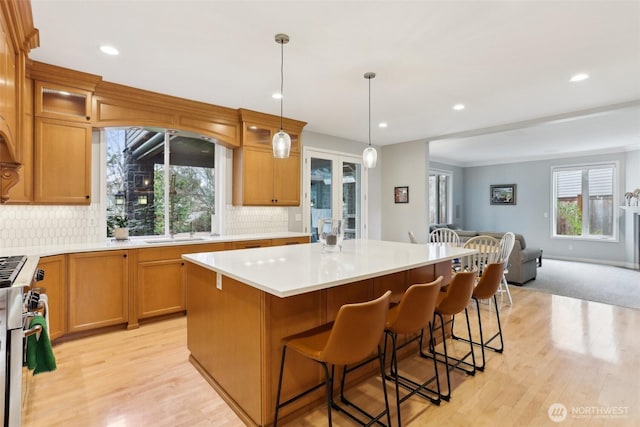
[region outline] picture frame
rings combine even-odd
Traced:
[[[395,203],[408,203],[409,201],[409,187],[407,186],[400,186],[398,187],[394,187],[394,199]]]
[[[516,205],[517,199],[517,184],[500,184],[498,185],[490,185],[490,205]]]

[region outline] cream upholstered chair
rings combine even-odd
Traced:
[[[470,340],[472,344],[481,347],[481,363],[475,365],[478,370],[483,371],[485,366],[485,349],[490,349],[502,354],[504,347],[504,343],[496,295],[502,280],[504,271],[504,262],[500,259],[498,262],[485,265],[484,273],[479,279],[473,291],[472,298],[475,301],[478,321],[478,326],[480,338],[479,341]],[[498,331],[493,335],[485,340],[485,332],[482,325],[482,319],[479,301],[493,298],[495,309]],[[498,337],[500,342],[499,346],[491,346],[490,343]],[[470,342],[464,338],[452,335],[454,339]]]
[[[515,234],[511,232],[508,232],[504,234],[499,243],[500,249],[500,259],[504,260],[504,270],[501,281],[500,286],[498,291],[502,294],[506,293],[509,301],[509,305],[512,305],[512,299],[509,288],[508,283],[506,279],[506,275],[508,272],[508,262],[509,258],[514,246],[515,242]]]
[[[500,241],[493,237],[485,235],[479,235],[471,238],[464,243],[464,248],[475,249],[479,252],[478,253],[466,256],[462,260],[462,268],[467,270],[475,266],[478,270],[478,275],[481,276],[483,271],[484,266],[500,258]]]
[[[441,243],[453,246],[460,246],[460,238],[458,234],[454,230],[447,228],[438,228],[429,233],[429,242],[434,243]]]
[[[344,387],[347,365],[361,362],[377,351],[377,357],[379,361],[385,405],[385,410],[376,416],[371,416],[370,424],[375,423],[386,415],[389,426],[391,422],[385,381],[384,364],[380,343],[384,332],[389,306],[391,291],[387,291],[377,299],[361,303],[345,304],[340,308],[334,321],[307,331],[284,338],[273,427],[277,426],[279,409],[293,402],[325,384],[328,425],[332,426],[332,408],[339,408],[333,397],[333,389],[335,365],[344,365],[341,383],[341,395],[344,401]],[[292,397],[280,404],[286,352],[290,349],[318,363],[324,368],[324,381],[317,385]],[[344,408],[340,407],[341,412],[359,422],[362,422]]]

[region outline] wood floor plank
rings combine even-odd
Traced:
[[[506,349],[503,354],[487,352],[487,368],[473,377],[455,372],[452,399],[436,407],[419,398],[413,398],[401,407],[406,426],[446,425],[451,426],[557,426],[640,425],[640,342],[638,338],[639,310],[583,301],[511,287],[515,305],[501,307]],[[181,317],[144,325],[139,329],[118,331],[58,344],[54,348],[58,364],[57,371],[29,377],[23,413],[23,426],[214,426],[231,427],[244,425],[190,364],[186,344],[186,319]],[[350,391],[350,395],[373,408],[378,404],[379,379],[372,379]],[[291,422],[288,426],[310,426],[325,425],[326,410],[320,407]],[[550,406],[561,402],[567,409],[567,419],[561,423],[552,422],[547,413]],[[491,306],[481,305],[485,328],[496,327]],[[427,364],[422,361],[409,359],[403,362],[406,369],[418,375]],[[340,426],[354,425],[337,413],[333,425]],[[452,350],[462,352],[464,343],[449,341]],[[474,326],[476,313],[474,308],[470,312]],[[464,325],[464,321],[456,321],[456,330]],[[614,410],[617,416],[602,414]]]

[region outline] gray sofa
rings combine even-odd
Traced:
[[[537,248],[527,247],[524,237],[520,234],[515,234],[515,244],[509,258],[509,263],[508,272],[506,276],[507,281],[521,286],[528,281],[536,278],[537,272],[537,267],[541,264],[542,254],[542,248]],[[505,232],[488,232],[480,231],[458,230],[452,225],[449,224],[445,225],[433,225],[429,228],[432,232],[435,228],[445,227],[454,229],[459,236],[462,242],[465,242],[472,237],[480,235],[488,235],[498,239],[501,239]]]

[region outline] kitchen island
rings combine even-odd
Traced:
[[[442,274],[447,284],[451,273],[451,260],[475,252],[464,248],[454,248],[436,244],[425,245],[369,240],[346,240],[340,253],[324,253],[320,243],[277,247],[189,254],[182,257],[186,262],[188,346],[193,364],[243,420],[248,425],[267,426],[273,421],[282,338],[333,320],[341,305],[373,299],[390,289],[399,296],[410,284],[430,282]],[[296,392],[319,382],[323,377],[320,365],[291,353],[283,384],[283,399],[293,396]],[[283,417],[323,400],[323,390],[318,390],[281,411]]]

